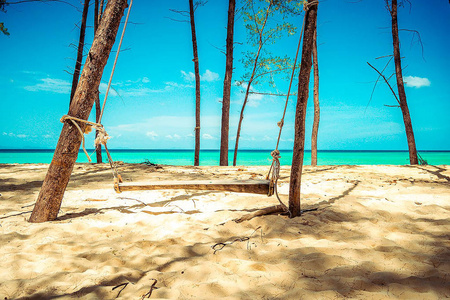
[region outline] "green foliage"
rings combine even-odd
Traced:
[[[4,23],[0,22],[0,31],[5,35],[9,36],[10,34],[7,30],[7,29],[8,28],[4,27]]]
[[[303,1],[293,0],[247,0],[243,8],[243,18],[247,34],[247,44],[253,48],[243,53],[243,57],[240,61],[243,65],[246,71],[242,78],[238,83],[242,85],[247,82],[250,84],[256,84],[266,82],[273,88],[275,88],[275,78],[283,73],[285,75],[290,74],[293,63],[287,56],[281,57],[272,53],[270,48],[278,41],[284,38],[290,37],[296,34],[297,28],[290,22],[292,18],[301,14],[303,10]]]
[[[1,32],[5,35],[9,36],[10,34],[7,29],[4,25],[4,23],[2,22],[0,22],[0,32]],[[5,7],[7,4],[6,5],[6,0],[0,0],[0,11],[5,12],[6,12]]]

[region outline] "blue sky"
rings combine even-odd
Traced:
[[[188,0],[158,1],[135,0],[131,12],[129,24],[122,47],[129,50],[121,52],[112,85],[121,97],[112,91],[102,123],[112,137],[108,144],[110,148],[193,149],[195,96],[193,76],[192,48],[189,24],[172,21],[166,17],[176,17],[169,9],[188,10]],[[395,104],[395,100],[384,82],[379,83],[370,102],[370,97],[377,74],[367,65],[367,61],[381,69],[387,61],[374,58],[392,54],[392,39],[390,31],[390,17],[382,1],[365,0],[357,3],[326,0],[319,3],[318,19],[321,119],[318,144],[319,150],[408,150],[400,109],[383,106]],[[0,12],[0,21],[5,23],[11,36],[0,35],[0,148],[55,148],[62,125],[58,119],[68,111],[71,77],[67,72],[73,69],[76,51],[70,44],[77,44],[79,32],[75,24],[79,24],[81,11],[62,3],[25,3],[7,6],[7,13]],[[418,1],[411,0],[411,7],[407,6],[399,10],[399,28],[419,30],[424,47],[423,51],[411,32],[401,31],[400,36],[407,96],[418,150],[450,150],[450,121],[449,48],[450,6],[447,0]],[[222,88],[225,69],[225,56],[217,49],[225,46],[228,1],[211,0],[196,11],[196,20],[202,90],[202,132],[201,148],[206,149],[219,149]],[[278,129],[276,124],[281,117],[285,98],[253,95],[246,109],[240,144],[242,149],[273,149],[275,145]],[[233,80],[240,80],[244,72],[239,60],[248,48],[243,20],[241,16],[236,22],[235,33],[235,68]],[[230,149],[234,146],[238,118],[244,96],[241,87],[233,86],[230,125]],[[292,149],[294,132],[293,125],[296,98],[291,96],[280,148]],[[298,34],[271,47],[275,53],[292,57],[295,53]],[[309,149],[313,107],[310,97],[307,115],[307,133],[306,148]],[[105,70],[100,91],[104,93],[114,57],[113,53]],[[87,43],[92,41],[92,6],[89,15]],[[286,82],[278,82],[279,91],[286,92]],[[264,85],[254,86],[255,91],[265,91],[269,88]],[[296,26],[301,27],[302,17],[292,20]],[[389,75],[394,71],[392,62],[385,74]],[[92,149],[93,141],[92,137],[87,139],[87,146]],[[72,1],[74,5],[81,9],[80,1]]]

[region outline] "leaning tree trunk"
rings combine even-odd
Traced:
[[[195,135],[194,166],[199,166],[200,144],[200,79],[199,64],[197,46],[196,33],[195,28],[194,9],[193,0],[189,0],[190,12],[190,19],[192,39],[193,49],[195,74],[196,90],[195,88],[196,102],[195,118],[196,120]]]
[[[303,40],[302,55],[299,78],[297,102],[295,120],[295,134],[292,164],[290,178],[289,201],[289,211],[291,217],[301,216],[300,194],[302,169],[303,164],[305,137],[305,121],[307,104],[309,89],[310,74],[312,63],[312,53],[314,38],[314,33],[316,29],[316,25],[318,1],[314,0],[308,0],[306,6],[304,34]]]
[[[312,131],[311,146],[311,166],[317,166],[317,147],[318,133],[320,117],[319,91],[319,71],[318,66],[317,43],[317,29],[314,34],[313,48],[312,51],[313,58],[314,80],[314,98],[313,96],[314,104],[314,118]]]
[[[392,20],[392,34],[393,38],[394,58],[398,91],[399,100],[404,122],[408,145],[409,153],[410,165],[418,164],[418,160],[416,147],[413,129],[405,92],[402,72],[400,51],[398,31],[397,10],[397,0],[392,0],[391,14]]]
[[[127,0],[109,0],[106,6],[105,12],[94,39],[93,43],[86,60],[68,115],[82,119],[87,120],[91,111],[99,84],[112,47],[114,43],[123,13],[127,5]],[[62,199],[77,157],[81,142],[82,137],[76,127],[69,121],[65,121],[60,136],[54,155],[41,189],[36,203],[30,218],[29,222],[43,222],[56,219],[58,213],[61,205]],[[78,123],[82,130],[86,127],[84,123]]]
[[[95,0],[94,17],[94,37],[96,32],[97,31],[100,20],[99,9],[99,0]],[[99,90],[97,90],[97,94],[95,97],[95,103],[96,121],[98,124],[101,113],[101,108],[99,94]],[[98,143],[95,147],[96,155],[96,159],[97,163],[102,163],[102,156],[101,143]],[[99,132],[100,131],[96,130],[95,138],[96,137],[97,139]]]
[[[270,11],[270,9],[273,5],[273,1],[271,0],[266,11],[265,16],[264,22],[260,30],[259,35],[259,46],[256,54],[254,63],[252,73],[248,82],[244,99],[243,105],[241,110],[238,124],[236,137],[235,144],[233,162],[233,166],[236,166],[237,160],[237,155],[239,144],[240,134],[243,120],[244,116],[244,111],[248,100],[250,89],[254,79],[258,65],[259,58],[262,48],[263,44],[262,37],[268,18]]]
[[[221,134],[220,159],[220,166],[228,166],[228,154],[229,132],[229,119],[230,103],[231,85],[233,69],[233,50],[234,28],[235,6],[235,0],[229,0],[228,17],[227,29],[226,50],[226,67],[223,91],[222,113]]]
[[[75,64],[75,67],[73,75],[72,85],[70,99],[70,104],[71,106],[72,102],[78,83],[81,67],[83,57],[83,53],[85,36],[86,23],[89,5],[90,0],[85,0],[83,8],[81,24],[80,29],[80,34],[78,47],[77,52],[77,56]]]

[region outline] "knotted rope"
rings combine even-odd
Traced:
[[[90,133],[93,128],[97,130],[98,134],[94,142],[96,148],[99,144],[103,145],[107,154],[109,162],[111,167],[115,182],[122,182],[121,176],[119,175],[115,164],[111,156],[107,147],[107,142],[110,138],[102,124],[92,122],[78,118],[67,115],[64,115],[60,120],[63,124],[67,120],[71,121],[72,124],[76,127],[80,134],[82,138],[82,147],[85,154],[89,162],[92,162],[91,157],[95,151],[90,155],[88,153],[85,147],[85,139],[84,135]],[[86,125],[84,132],[83,131],[77,122],[85,123]]]

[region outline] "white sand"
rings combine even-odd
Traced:
[[[80,164],[76,166],[63,201],[58,221],[36,224],[26,222],[37,196],[48,165],[0,165],[0,267],[0,299],[115,299],[120,291],[119,299],[140,299],[151,290],[152,284],[156,281],[150,298],[194,299],[442,299],[450,297],[450,166],[325,166],[305,168],[302,189],[302,209],[319,208],[292,219],[275,215],[259,217],[239,224],[231,220],[256,209],[278,204],[276,198],[246,194],[176,190],[115,193],[112,189],[112,174],[106,165],[101,166]],[[230,178],[263,178],[268,167],[165,167],[158,169],[141,165],[123,165],[119,168],[125,180],[180,180]],[[279,190],[283,200],[287,202],[289,170],[283,166]]]

